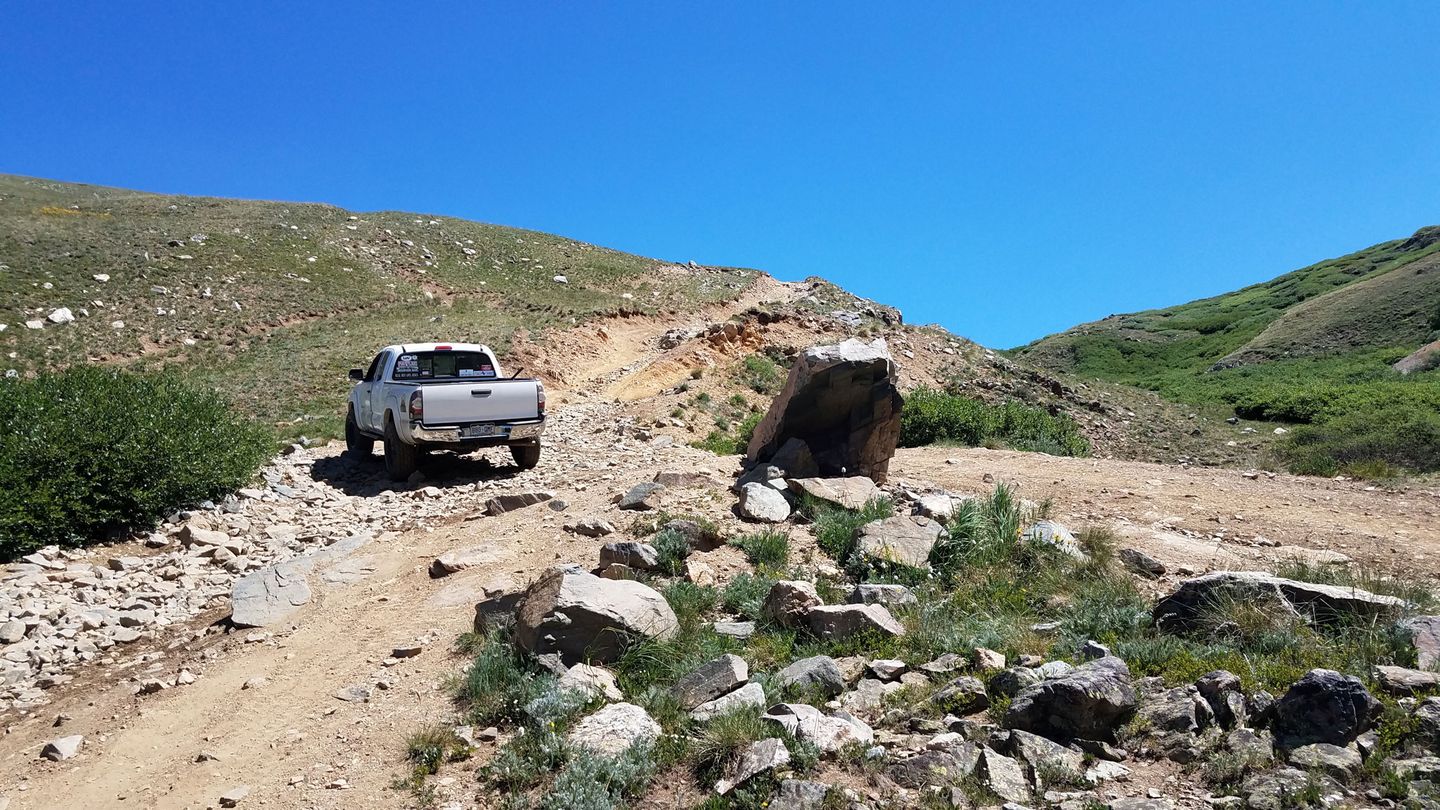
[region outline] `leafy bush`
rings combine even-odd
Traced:
[[[1396,405],[1375,409],[1354,411],[1313,424],[1295,427],[1281,444],[1279,451],[1294,473],[1327,476],[1342,472],[1372,477],[1393,477],[1395,467],[1424,473],[1440,470],[1440,412],[1431,407],[1418,405]]]
[[[1090,452],[1090,446],[1076,422],[1065,414],[1053,415],[1044,410],[1013,401],[998,405],[991,405],[972,398],[954,395],[922,387],[911,393],[907,399],[902,414],[900,444],[908,448],[938,443],[955,443],[971,446],[980,446],[997,440],[1016,450],[1045,452],[1055,455],[1084,456]]]
[[[52,543],[77,546],[101,540],[111,533],[152,525],[178,507],[220,497],[248,482],[268,456],[272,442],[263,428],[236,415],[217,394],[191,386],[172,374],[140,374],[92,366],[81,366],[32,378],[0,381],[0,560]]]

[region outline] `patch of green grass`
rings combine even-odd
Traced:
[[[769,357],[757,354],[748,356],[741,363],[736,374],[738,381],[758,394],[773,395],[779,392],[784,383],[785,370]]]
[[[553,686],[554,676],[536,670],[510,640],[508,633],[497,632],[490,635],[481,643],[458,685],[457,698],[467,706],[467,715],[472,722],[481,726],[505,723],[516,723],[523,720],[525,707]]]
[[[742,549],[750,563],[758,568],[778,570],[788,564],[790,549],[790,535],[782,530],[772,528],[759,531],[731,540],[732,544]]]
[[[705,783],[712,783],[723,776],[725,770],[745,747],[752,743],[779,734],[779,726],[763,719],[761,711],[752,707],[741,707],[733,711],[717,716],[704,725],[697,735],[691,751],[697,772]]]
[[[805,495],[799,511],[813,522],[812,530],[820,549],[843,566],[849,561],[854,552],[859,529],[867,523],[894,516],[894,504],[887,496],[880,496],[870,500],[860,510],[852,510]]]
[[[989,446],[997,442],[1014,449],[1069,456],[1089,455],[1090,447],[1077,422],[1064,414],[1054,415],[1042,409],[1013,401],[994,406],[977,399],[921,387],[908,395],[902,415],[900,443],[904,448],[949,443],[971,446]]]
[[[697,585],[687,581],[675,581],[663,587],[660,591],[675,614],[682,634],[692,633],[699,629],[708,614],[712,613],[721,603],[721,593],[714,587]]]
[[[437,773],[443,762],[464,759],[470,755],[470,749],[455,733],[449,726],[435,724],[418,730],[407,737],[406,744],[407,759],[412,763],[416,774],[431,775]]]

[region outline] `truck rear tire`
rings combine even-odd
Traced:
[[[537,442],[533,444],[521,445],[510,445],[510,451],[515,462],[521,470],[529,470],[537,466],[541,455],[541,444]]]
[[[395,428],[393,419],[387,418],[385,426],[384,441],[384,458],[386,472],[390,479],[396,481],[406,481],[418,468],[420,453],[419,449],[402,441]]]
[[[367,459],[373,454],[375,440],[360,431],[354,419],[353,409],[347,411],[345,426],[345,438],[347,455],[353,460],[360,461]]]

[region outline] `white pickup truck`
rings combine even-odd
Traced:
[[[539,461],[545,417],[545,391],[535,378],[504,377],[492,351],[485,345],[454,343],[395,344],[381,349],[367,370],[352,369],[348,376],[356,382],[350,393],[346,422],[346,451],[356,460],[370,457],[376,440],[383,442],[385,468],[391,479],[404,480],[414,473],[424,452],[441,449],[464,453],[487,447],[508,446],[516,464],[523,469],[533,468]]]

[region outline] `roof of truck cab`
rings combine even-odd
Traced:
[[[488,345],[456,342],[432,342],[426,343],[399,344],[386,348],[402,352],[419,352],[434,351],[442,345],[452,351],[478,351],[494,355]]]

